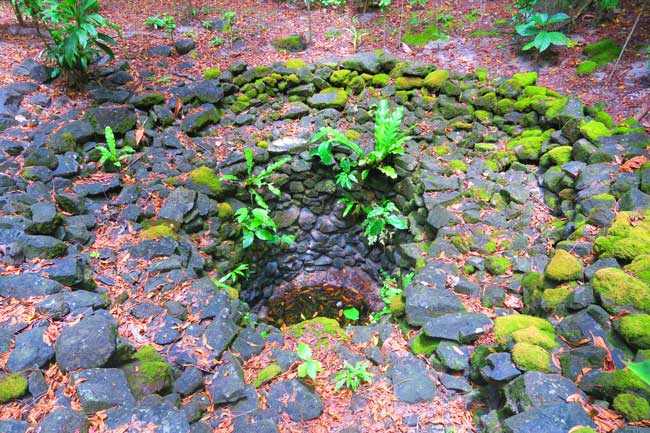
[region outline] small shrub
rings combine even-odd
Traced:
[[[135,151],[131,146],[127,146],[117,149],[114,135],[110,126],[105,127],[105,136],[107,147],[101,146],[96,147],[100,151],[101,155],[99,162],[102,165],[108,162],[116,167],[121,167],[121,161],[130,158]]]
[[[337,382],[335,388],[337,391],[344,386],[353,391],[356,392],[362,382],[370,382],[373,375],[366,370],[369,368],[369,361],[361,362],[357,362],[354,366],[345,360],[344,369],[333,379]]]
[[[548,31],[547,28],[552,25],[558,23],[568,20],[570,17],[564,13],[558,13],[550,16],[544,13],[538,13],[530,16],[527,21],[516,26],[516,30],[519,35],[528,38],[534,39],[522,47],[523,51],[529,50],[535,48],[540,52],[544,51],[552,45],[565,46],[569,45],[569,40],[563,33],[555,31]]]
[[[297,349],[297,355],[303,362],[298,365],[298,376],[301,378],[309,377],[314,380],[316,379],[318,373],[323,370],[322,366],[320,362],[312,359],[312,353],[311,348],[307,345],[303,343],[299,343]]]

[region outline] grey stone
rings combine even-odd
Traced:
[[[432,401],[436,394],[436,385],[426,368],[424,362],[412,356],[408,356],[394,359],[387,373],[393,384],[393,389],[398,400],[408,403],[416,403]]]
[[[233,403],[243,398],[246,387],[244,380],[244,373],[239,362],[231,353],[227,353],[224,357],[224,363],[216,367],[216,370],[211,382],[207,387],[211,400],[213,404]]]
[[[91,368],[71,375],[72,382],[78,382],[77,386],[77,394],[84,412],[91,413],[111,408],[115,406],[131,406],[135,404],[135,399],[131,393],[125,374],[121,369],[113,368]]]
[[[0,295],[4,297],[10,297],[23,299],[34,296],[43,296],[61,292],[64,288],[60,283],[40,276],[36,274],[26,273],[21,274],[0,276]]]
[[[54,351],[51,346],[43,341],[43,336],[47,330],[46,326],[24,331],[16,336],[15,341],[15,348],[11,353],[7,361],[7,369],[13,372],[36,368],[40,368],[46,365],[54,356]]]
[[[116,348],[116,327],[114,322],[102,316],[91,316],[83,319],[77,324],[64,328],[55,345],[56,361],[63,372],[82,368],[102,367],[110,358]]]
[[[186,39],[182,39],[174,41],[173,47],[179,55],[183,55],[188,53],[194,49],[195,45],[195,43],[193,39],[187,38]]]
[[[490,354],[486,357],[487,365],[480,369],[480,374],[484,379],[490,382],[503,383],[512,380],[521,374],[521,371],[514,366],[510,353],[504,352]]]
[[[446,314],[429,320],[425,324],[422,329],[430,337],[455,341],[463,343],[469,343],[474,341],[491,328],[492,322],[488,317],[480,313],[468,312],[464,313]]]
[[[465,307],[458,297],[446,289],[430,288],[420,284],[416,284],[406,293],[405,308],[407,321],[414,326],[424,326],[430,319],[447,314],[465,312]]]
[[[291,420],[300,422],[318,418],[321,414],[323,410],[323,404],[321,399],[315,392],[302,382],[297,380],[290,380],[288,381],[281,381],[273,383],[269,389],[267,400],[269,407],[273,410],[279,413],[286,413]]]
[[[7,419],[5,420],[0,420],[0,432],[5,433],[25,433],[30,426],[30,424],[24,421]]]
[[[36,433],[76,433],[85,432],[89,429],[89,424],[87,419],[82,412],[66,408],[58,408],[46,415],[35,428]]]
[[[179,223],[183,223],[185,216],[194,208],[197,195],[195,191],[187,189],[182,187],[178,187],[172,191],[170,195],[166,198],[159,212],[159,218],[177,222]]]
[[[379,55],[374,52],[366,52],[352,55],[347,57],[342,60],[342,64],[344,68],[363,73],[376,74],[381,72],[381,60]]]
[[[185,368],[182,374],[178,377],[174,383],[173,390],[178,393],[183,397],[187,396],[191,394],[202,387],[204,383],[203,375],[199,369],[189,366]]]
[[[504,421],[504,432],[509,433],[566,433],[574,427],[579,426],[596,427],[589,415],[587,414],[580,404],[574,403],[556,403],[558,404],[547,405],[534,408],[509,418]]]
[[[122,406],[108,411],[105,423],[106,427],[111,430],[115,430],[126,425],[141,425],[145,426],[151,424],[157,426],[156,431],[163,433],[189,433],[190,427],[184,413],[180,410],[176,409],[171,403],[156,397],[152,396],[135,405]]]
[[[42,235],[22,235],[17,239],[16,244],[24,254],[25,258],[30,259],[38,258],[49,259],[62,256],[66,254],[68,247],[68,245],[56,238]]]
[[[218,356],[222,354],[237,334],[238,329],[234,322],[229,318],[215,318],[205,330],[204,335],[205,340],[208,345]]]
[[[568,397],[576,393],[580,392],[578,388],[571,380],[557,374],[548,374],[530,371],[523,374],[505,386],[504,391],[508,408],[515,414],[526,411],[532,408],[549,404],[565,403]]]
[[[299,151],[305,149],[308,142],[306,139],[298,137],[285,137],[272,141],[269,145],[267,149],[269,153],[279,153],[292,152]]]

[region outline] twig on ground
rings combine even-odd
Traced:
[[[609,76],[609,80],[611,80],[616,69],[621,59],[630,40],[634,32],[643,13],[646,6],[642,5],[640,10],[630,32],[620,53],[614,66],[613,67]]]

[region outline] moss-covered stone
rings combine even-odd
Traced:
[[[650,385],[646,384],[639,376],[630,370],[618,370],[614,371],[602,373],[595,379],[592,388],[597,396],[613,399],[620,394],[625,393],[634,393],[646,397],[650,396]]]
[[[635,422],[650,419],[650,403],[645,399],[632,393],[625,393],[617,395],[613,402],[613,408],[624,416],[629,422]]]
[[[395,79],[395,85],[397,90],[410,90],[422,87],[424,82],[423,78],[417,77],[410,77],[402,76]]]
[[[344,86],[348,81],[348,77],[351,75],[352,71],[348,69],[341,69],[333,72],[330,77],[329,81],[335,86]]]
[[[511,264],[509,259],[504,257],[490,256],[486,258],[485,263],[486,270],[493,275],[500,275],[504,273],[509,269]]]
[[[631,272],[638,278],[647,283],[650,284],[650,255],[641,255],[634,258],[633,261],[624,268],[626,271]]]
[[[459,160],[453,160],[449,162],[449,166],[452,170],[456,171],[467,172],[467,166],[463,161]]]
[[[556,282],[562,282],[578,280],[582,278],[583,274],[583,264],[579,259],[563,249],[558,249],[548,264],[545,271],[545,277]]]
[[[423,354],[429,356],[437,349],[439,345],[439,341],[430,337],[429,337],[422,332],[420,332],[408,341],[408,345],[412,352],[416,355]]]
[[[28,380],[19,374],[10,374],[0,378],[0,404],[3,404],[21,397],[26,394],[28,386]]]
[[[548,350],[552,350],[559,345],[553,334],[542,330],[536,327],[529,327],[514,331],[511,336],[516,343],[530,343]]]
[[[538,76],[537,72],[532,71],[530,72],[518,73],[514,74],[512,78],[518,82],[521,87],[531,86],[535,84],[537,80]]]
[[[287,37],[275,39],[270,43],[279,50],[284,50],[290,52],[299,52],[304,51],[307,47],[306,41],[302,35],[295,34]]]
[[[551,355],[548,351],[541,347],[530,343],[517,343],[511,348],[511,353],[513,361],[518,368],[525,371],[538,371],[547,373],[551,373]]]
[[[253,384],[256,388],[268,382],[282,373],[281,367],[277,364],[273,363],[258,372],[257,376]]]
[[[594,245],[594,251],[600,257],[612,257],[626,261],[632,261],[635,257],[646,254],[650,254],[650,211],[644,211],[642,212],[618,212],[610,227],[607,232],[607,236],[602,236],[597,239]]]
[[[597,142],[600,137],[607,136],[612,136],[612,133],[609,128],[602,123],[594,120],[587,122],[581,122],[579,129],[583,136],[593,142]]]
[[[348,339],[348,337],[335,319],[324,317],[319,317],[308,320],[286,327],[285,333],[296,338],[303,336],[304,334],[308,334],[318,339],[327,336],[335,336],[344,339]]]
[[[391,312],[391,316],[398,318],[404,315],[405,311],[405,303],[403,297],[400,295],[391,298],[389,307]]]
[[[221,74],[221,70],[217,68],[213,67],[209,67],[205,69],[204,74],[204,79],[209,80],[214,80],[219,78]]]
[[[425,45],[429,42],[439,40],[445,38],[445,35],[438,28],[435,24],[427,25],[421,32],[415,32],[411,29],[407,30],[407,31],[402,37],[402,41],[408,45],[417,46],[421,46]]]
[[[189,174],[189,179],[194,183],[198,185],[205,186],[210,192],[216,196],[220,195],[222,191],[222,185],[218,175],[211,169],[205,166],[203,166],[193,170]]]
[[[549,334],[550,336],[554,335],[554,330],[552,325],[547,321],[538,317],[528,315],[516,314],[498,317],[494,320],[494,331],[498,343],[503,344],[507,342],[508,338],[512,337],[513,333],[519,330],[530,328],[532,327]]]
[[[170,237],[176,239],[178,238],[178,236],[174,229],[173,225],[160,222],[161,223],[154,224],[147,228],[143,230],[140,234],[141,238],[146,239],[159,239],[165,237]]]
[[[476,76],[479,81],[483,83],[487,83],[488,79],[488,73],[487,68],[477,68],[475,71]]]
[[[540,299],[542,304],[542,308],[548,311],[552,311],[553,310],[564,302],[572,292],[569,288],[565,287],[558,287],[544,290],[540,295]]]
[[[371,83],[373,86],[378,87],[384,87],[388,85],[390,77],[386,74],[377,74],[373,76],[372,75]]]
[[[314,95],[308,99],[308,104],[319,109],[332,108],[340,110],[344,109],[347,102],[348,95],[344,89],[336,88],[328,88]]]
[[[436,90],[440,89],[443,85],[449,78],[450,74],[449,71],[442,69],[430,72],[424,79],[423,83],[425,87],[431,90]]]
[[[603,40],[584,46],[583,52],[588,56],[590,60],[594,62],[599,66],[603,66],[616,59],[619,55],[621,51],[621,47],[614,41],[610,39],[603,39]]]
[[[507,98],[503,98],[498,101],[495,110],[497,114],[504,115],[512,111],[513,111],[513,107],[515,102],[511,99]]]
[[[571,160],[572,146],[559,146],[552,149],[545,155],[548,155],[550,161],[549,162],[553,165],[563,165]]]
[[[632,309],[637,312],[650,312],[650,287],[642,281],[627,274],[622,270],[613,268],[605,268],[597,271],[594,275],[592,281],[595,293],[600,297],[601,303],[606,310],[613,314],[616,314],[626,309]]]
[[[285,63],[286,68],[291,69],[299,70],[307,67],[308,66],[306,62],[301,59],[292,58],[292,59],[287,60],[286,65]]]
[[[646,314],[635,314],[633,315],[623,316],[618,323],[620,333],[627,342],[632,346],[639,349],[650,349],[650,315]]]
[[[576,69],[576,75],[580,76],[593,74],[596,70],[598,66],[599,65],[595,62],[590,60],[580,63]]]

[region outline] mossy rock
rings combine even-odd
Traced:
[[[590,60],[594,62],[599,66],[604,66],[617,58],[621,52],[621,47],[614,41],[610,39],[603,39],[603,40],[584,46],[583,52],[588,56]]]
[[[576,75],[580,76],[593,74],[596,70],[598,68],[598,64],[593,61],[590,60],[580,63],[576,69]]]
[[[519,73],[514,74],[512,78],[517,81],[520,86],[523,87],[534,85],[536,82],[538,77],[538,73],[534,71],[529,72]]]
[[[299,70],[308,67],[307,63],[301,59],[296,59],[295,58],[287,60],[286,65],[285,63],[286,68],[290,69]]]
[[[157,221],[149,227],[144,229],[140,234],[141,239],[159,239],[165,237],[170,237],[174,239],[178,239],[178,235],[176,232],[173,224],[162,221]]]
[[[426,26],[421,32],[415,32],[411,29],[407,30],[407,31],[402,37],[402,41],[408,45],[417,46],[421,46],[425,45],[429,42],[444,39],[446,38],[446,35],[438,29],[438,27],[434,24]]]
[[[617,314],[623,311],[632,309],[635,312],[650,312],[650,287],[646,283],[627,274],[622,270],[614,268],[605,268],[597,271],[594,275],[592,281],[595,293],[599,296],[601,303],[606,310],[612,314]]]
[[[511,335],[513,339],[516,343],[526,343],[533,344],[548,350],[551,350],[559,346],[559,344],[552,333],[547,332],[535,327],[529,327],[514,331]]]
[[[222,192],[222,184],[220,179],[218,175],[211,169],[205,166],[203,166],[193,170],[189,174],[189,178],[194,184],[206,187],[212,194],[216,197],[220,196]]]
[[[633,273],[636,277],[649,284],[650,284],[650,254],[646,255],[642,255],[635,257],[631,263],[625,266],[625,270]]]
[[[257,376],[253,384],[256,389],[263,384],[268,382],[282,373],[282,368],[277,364],[273,363],[258,372]]]
[[[449,162],[449,168],[450,168],[455,171],[460,171],[464,173],[467,172],[467,166],[463,161],[459,160],[453,160]]]
[[[497,317],[494,322],[494,331],[498,343],[505,344],[515,331],[532,327],[536,328],[543,332],[548,333],[551,338],[554,338],[554,328],[549,322],[541,318],[533,316],[520,314],[514,314],[510,315]]]
[[[340,325],[335,319],[324,317],[317,317],[289,326],[285,330],[286,334],[295,338],[299,338],[305,334],[308,334],[320,340],[326,339],[326,337],[337,337],[345,340],[349,339],[347,335],[340,326]]]
[[[569,288],[565,287],[560,287],[556,288],[552,288],[542,291],[540,295],[541,307],[544,311],[552,312],[559,308],[567,299],[572,292]]]
[[[592,120],[593,121],[585,122],[581,122],[579,129],[583,136],[593,142],[598,142],[599,138],[605,136],[612,136],[613,134],[607,126],[602,123],[598,121]]]
[[[371,83],[373,86],[378,87],[386,87],[389,83],[389,79],[390,79],[389,75],[385,74],[377,74],[373,76],[372,75]]]
[[[509,259],[504,257],[490,256],[486,258],[485,263],[486,270],[493,275],[500,275],[508,271],[510,267],[511,263]]]
[[[571,433],[597,433],[597,431],[590,427],[578,427],[577,429],[575,428],[571,430]]]
[[[594,245],[594,251],[600,258],[607,257],[611,257],[626,261],[632,261],[635,257],[646,254],[650,254],[650,211],[646,211],[640,212],[630,212],[624,211],[618,212],[607,232],[607,236],[602,236],[597,239]]]
[[[270,43],[275,47],[280,50],[284,50],[290,52],[301,52],[306,50],[307,46],[306,41],[302,35],[295,34],[287,37],[275,39]]]
[[[556,165],[560,166],[563,165],[571,160],[572,146],[559,146],[552,149],[545,154],[548,158],[548,164],[543,165]]]
[[[149,346],[145,346],[132,356],[133,361],[126,365],[123,369],[126,375],[129,386],[133,394],[137,399],[141,399],[149,395],[156,393],[161,393],[170,389],[173,383],[174,379],[172,368],[167,364],[153,347]]]
[[[430,72],[424,79],[423,83],[425,87],[431,90],[436,90],[440,89],[449,78],[450,74],[449,71],[442,69]]]
[[[348,77],[351,75],[352,71],[348,69],[341,69],[333,72],[330,77],[329,81],[336,86],[344,86],[348,81]]]
[[[440,341],[436,339],[429,337],[422,332],[420,332],[413,337],[413,338],[409,340],[408,345],[412,352],[416,355],[425,354],[423,355],[429,356],[438,348]]]
[[[551,355],[548,351],[541,347],[530,343],[517,343],[511,348],[511,353],[513,361],[518,368],[525,371],[538,371],[547,373],[551,373]]]
[[[391,298],[389,307],[392,316],[398,318],[403,316],[405,312],[405,303],[403,298],[400,294]]]
[[[307,102],[311,106],[320,109],[333,108],[339,110],[343,110],[347,102],[348,95],[344,89],[336,88],[328,88],[310,97]]]
[[[10,374],[0,378],[0,404],[3,404],[21,397],[26,394],[28,386],[28,380],[19,374]]]
[[[407,77],[404,76],[396,78],[395,83],[396,89],[399,91],[403,90],[407,90],[418,89],[422,87],[424,83],[423,79],[419,77]]]
[[[613,402],[613,408],[624,416],[627,421],[634,422],[650,419],[650,403],[645,399],[632,393],[625,393],[617,395]]]
[[[620,394],[625,393],[634,393],[647,398],[650,396],[650,385],[646,384],[639,376],[630,370],[615,370],[617,371],[604,372],[594,379],[589,388],[589,392],[598,397],[613,399]]]
[[[213,67],[209,67],[205,69],[204,74],[204,79],[209,80],[215,80],[219,78],[221,74],[221,70],[217,68]]]
[[[650,315],[646,314],[635,314],[631,315],[623,316],[618,323],[618,328],[619,332],[630,346],[640,349],[650,349]]]
[[[579,259],[563,249],[558,249],[548,264],[545,271],[545,277],[556,282],[564,282],[578,280],[582,278],[584,268],[582,263]]]

